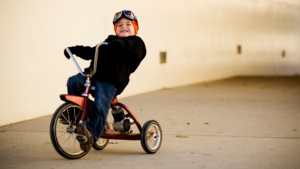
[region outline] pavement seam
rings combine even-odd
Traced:
[[[268,138],[283,139],[300,139],[300,137],[278,137],[272,136],[274,137],[270,136],[269,137],[259,136],[234,136],[224,135],[220,136],[214,135],[183,135],[188,137],[185,138],[196,136],[197,137],[223,137],[238,138],[259,138],[257,139],[264,138]],[[165,134],[163,135],[174,136],[178,136],[175,134]]]

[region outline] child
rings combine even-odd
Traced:
[[[122,92],[129,82],[129,75],[134,72],[146,54],[146,48],[144,42],[140,37],[136,36],[139,28],[137,18],[130,10],[124,10],[115,14],[113,21],[114,29],[117,36],[111,35],[105,40],[109,45],[102,45],[99,49],[99,54],[98,58],[97,71],[93,78],[96,89],[95,90],[95,98],[91,113],[89,116],[90,119],[85,126],[83,123],[78,125],[75,131],[77,135],[77,139],[80,143],[80,148],[86,152],[90,150],[92,142],[98,140],[104,130],[110,105],[114,98]],[[67,84],[68,90],[68,94],[77,95],[81,95],[84,89],[84,85],[86,78],[79,73],[76,75],[69,78]],[[90,68],[92,68],[95,51],[95,47],[79,46],[69,47],[72,53],[81,58],[87,60],[92,60]],[[65,56],[69,59],[70,57],[66,51],[64,51]]]

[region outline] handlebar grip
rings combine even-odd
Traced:
[[[73,55],[69,48],[66,48],[66,50],[70,57],[74,56]]]
[[[77,68],[82,75],[84,75],[84,74],[76,60],[71,51],[69,48],[66,48],[66,50],[67,52],[74,62]]]

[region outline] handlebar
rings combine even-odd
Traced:
[[[100,46],[104,45],[108,45],[108,42],[104,42],[97,44],[95,54],[94,60],[93,71],[91,73],[87,74],[86,74],[83,72],[75,58],[69,48],[66,48],[66,50],[74,62],[74,63],[79,71],[82,75],[87,77],[91,77],[95,74],[97,70],[98,56]]]

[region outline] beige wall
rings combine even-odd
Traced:
[[[64,58],[63,51],[65,47],[79,44],[92,46],[104,40],[108,34],[113,34],[112,17],[115,12],[124,9],[131,9],[138,15],[140,26],[139,34],[145,41],[148,51],[147,56],[136,73],[132,75],[131,82],[121,97],[123,97],[164,88],[241,75],[300,75],[300,0],[165,0],[161,1],[157,0],[148,1],[134,0],[123,1],[117,0],[112,1],[102,0],[0,0],[0,26],[1,89],[0,125],[3,125],[34,118],[53,113],[62,102],[58,97],[60,93],[66,93],[66,79],[77,71],[72,62]],[[167,64],[159,64],[159,51],[167,51]],[[241,45],[242,53],[237,55],[237,45]],[[286,57],[281,57],[284,49]]]

